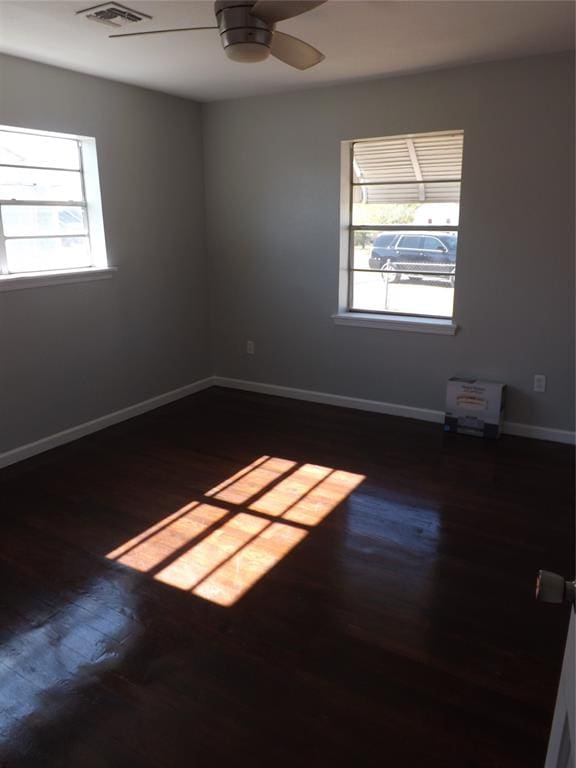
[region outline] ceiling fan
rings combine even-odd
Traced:
[[[265,60],[270,54],[285,63],[300,70],[305,70],[321,62],[325,57],[320,51],[302,40],[282,32],[276,31],[276,23],[305,13],[323,4],[326,0],[259,0],[251,2],[247,0],[218,0],[214,3],[217,26],[152,30],[139,32],[112,34],[111,38],[168,33],[218,29],[225,54],[232,60],[238,62],[257,62]]]

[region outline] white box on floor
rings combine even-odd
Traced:
[[[499,438],[502,423],[505,395],[505,384],[457,377],[448,379],[444,428],[445,432],[454,432],[490,438]]]

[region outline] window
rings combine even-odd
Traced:
[[[91,138],[44,133],[0,126],[0,279],[41,273],[86,270],[107,267],[96,156],[95,141]]]
[[[447,249],[438,238],[434,237],[423,237],[422,239],[421,248],[424,250],[428,250],[430,251],[435,250],[443,252]]]
[[[346,238],[347,264],[342,274],[347,286],[341,292],[341,312],[391,316],[427,319],[450,320],[453,315],[453,303],[456,274],[463,140],[463,131],[441,132],[348,142],[342,161],[349,169],[349,181],[342,187],[348,210],[347,222],[342,235]]]
[[[421,244],[422,238],[419,236],[404,236],[399,239],[398,244],[399,248],[411,249],[416,250],[422,247]]]

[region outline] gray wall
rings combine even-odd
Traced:
[[[505,381],[510,385],[507,420],[562,429],[574,429],[574,99],[573,56],[565,54],[489,64],[280,95],[217,102],[203,106],[208,237],[214,280],[213,331],[217,374],[427,408],[443,409],[446,378],[457,373]],[[339,144],[344,139],[464,128],[465,138],[461,225],[455,316],[461,329],[455,338],[336,326],[329,317],[337,309],[339,245]],[[544,395],[531,392],[534,372],[548,375],[548,390]],[[256,341],[256,356],[245,356],[246,339]]]
[[[211,374],[207,269],[204,242],[202,147],[199,108],[196,103],[3,55],[0,59],[0,124],[95,136],[97,143],[104,218],[109,260],[118,270],[114,277],[105,281],[53,286],[0,293],[0,452],[184,385]]]

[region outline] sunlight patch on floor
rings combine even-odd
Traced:
[[[333,470],[320,482],[301,498],[281,516],[283,520],[307,526],[314,526],[318,524],[358,487],[365,478],[365,476],[343,471]]]
[[[224,606],[231,606],[279,562],[360,485],[365,476],[314,464],[302,464],[277,457],[263,456],[203,494],[211,503],[200,500],[194,501],[142,532],[108,554],[108,558],[150,575],[156,580]]]
[[[307,464],[299,468],[288,477],[280,482],[271,490],[249,505],[250,510],[273,516],[280,516],[307,494],[333,471],[329,468]]]
[[[177,515],[174,520],[167,519],[150,529],[113,552],[109,553],[108,557],[140,571],[149,571],[162,563],[180,548],[184,548],[191,544],[196,538],[228,514],[226,509],[206,504],[195,503],[184,515]]]
[[[247,544],[260,534],[269,524],[267,520],[243,513],[239,513],[226,522],[155,575],[156,579],[170,585],[183,589],[189,590],[214,571],[219,566],[228,560]]]
[[[245,503],[256,494],[296,466],[296,462],[270,457],[246,473],[242,472],[240,477],[230,484],[226,481],[225,487],[219,486],[207,492],[206,496],[212,497],[220,501],[235,504],[241,504]]]
[[[307,536],[308,532],[302,529],[277,523],[270,523],[253,541],[242,548],[237,553],[192,590],[194,594],[224,606],[229,606],[233,604]]]

